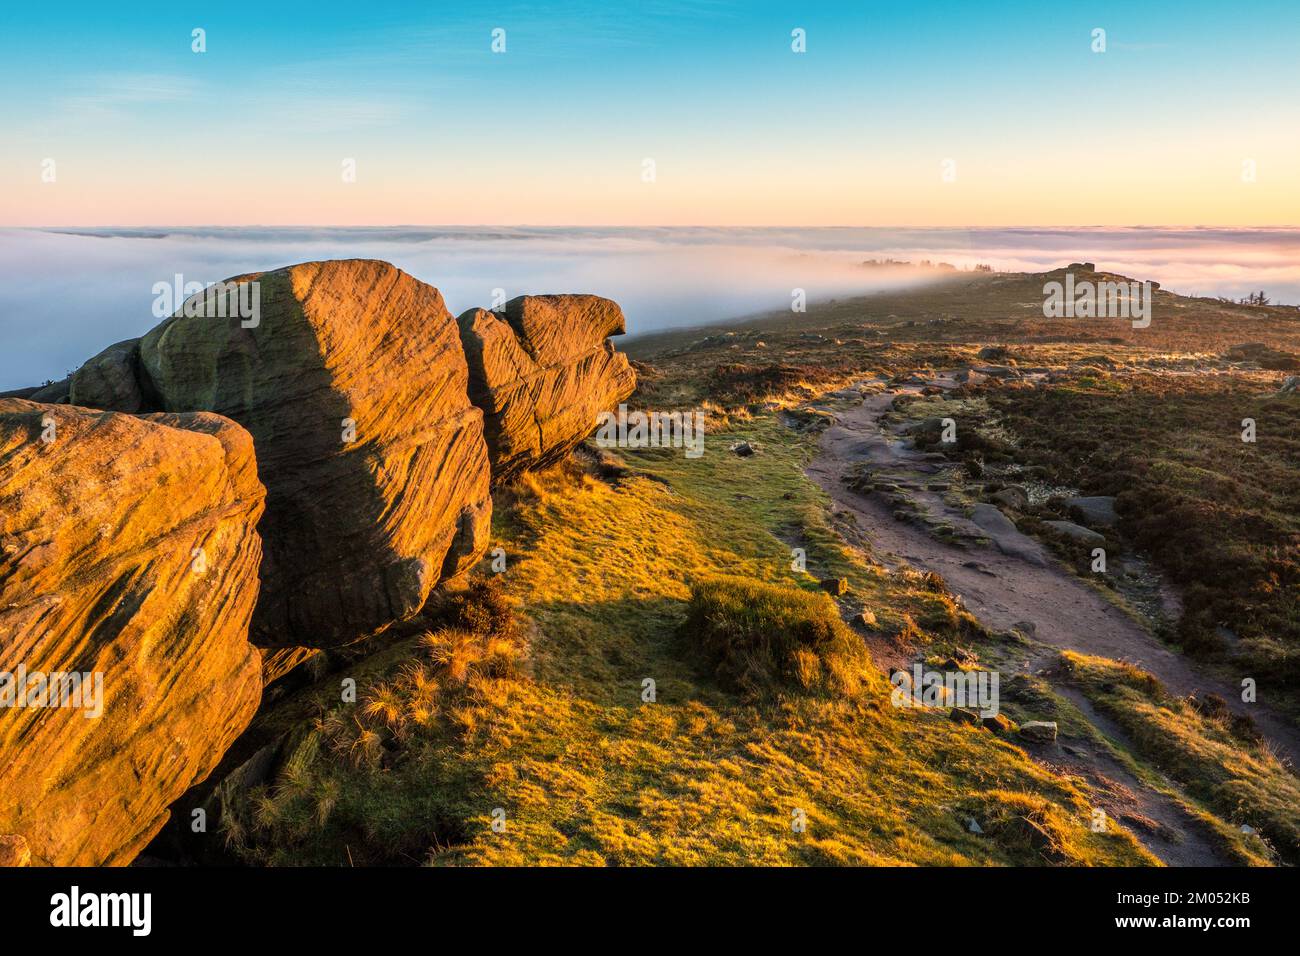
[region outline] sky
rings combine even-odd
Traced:
[[[389,3],[5,3],[0,13],[0,226],[523,224],[549,225],[888,226],[1286,225],[1300,223],[1300,6],[1289,2],[1003,3],[553,3]],[[805,31],[806,53],[791,50],[795,29]],[[193,30],[205,30],[206,52],[194,53]],[[1106,52],[1093,52],[1097,28],[1105,29]],[[496,29],[504,30],[505,52],[492,52]]]

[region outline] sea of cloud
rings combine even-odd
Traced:
[[[811,302],[925,281],[925,272],[863,269],[865,259],[931,260],[969,269],[979,263],[1014,271],[1040,271],[1080,259],[1187,294],[1240,296],[1263,288],[1277,302],[1300,303],[1300,229],[1108,229],[634,228],[486,227],[300,228],[256,227],[56,230],[0,229],[0,390],[59,379],[108,344],[144,333],[159,321],[152,313],[153,286],[182,274],[186,281],[213,282],[234,275],[314,259],[360,257],[385,259],[441,289],[452,312],[490,304],[498,288],[507,296],[553,292],[591,292],[617,299],[628,314],[629,334],[702,324],[790,306],[792,289],[803,289]]]

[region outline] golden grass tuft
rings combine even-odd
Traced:
[[[734,576],[721,576],[698,582],[693,589],[682,632],[694,652],[717,677],[731,687],[753,697],[768,697],[792,689],[850,698],[861,691],[871,659],[860,639],[842,621],[837,607],[828,595]]]

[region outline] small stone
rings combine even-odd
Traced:
[[[854,618],[854,622],[864,627],[871,629],[875,629],[878,625],[877,617],[873,611],[869,610],[864,610]]]
[[[1019,734],[1026,739],[1038,743],[1050,743],[1056,740],[1058,729],[1056,721],[1030,721],[1020,725]]]
[[[1012,733],[1016,730],[1014,722],[1001,713],[982,718],[982,724],[985,729],[995,733]]]
[[[1023,510],[1029,506],[1029,492],[1022,486],[1013,484],[1008,485],[992,495],[991,500],[995,503],[1019,510]]]
[[[963,708],[953,707],[949,713],[949,719],[958,723],[974,726],[979,726],[981,719],[976,712]]]
[[[1115,507],[1115,496],[1080,496],[1067,498],[1065,504],[1067,508],[1078,511],[1085,524],[1096,527],[1112,527],[1118,522],[1118,517]]]
[[[1058,533],[1082,544],[1091,547],[1103,547],[1106,543],[1105,536],[1069,521],[1053,520],[1044,523]]]
[[[822,587],[827,591],[834,596],[842,596],[848,593],[850,588],[847,578],[840,578],[836,579],[825,579],[820,582]]]
[[[731,445],[730,450],[739,457],[748,457],[754,455],[756,448],[747,441],[741,441]]]
[[[982,834],[984,831],[978,822],[973,817],[969,817],[967,821],[967,828],[969,832],[976,834]]]

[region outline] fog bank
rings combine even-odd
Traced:
[[[235,275],[315,259],[362,257],[385,259],[441,290],[454,314],[474,306],[490,306],[497,288],[507,296],[556,292],[589,292],[614,298],[624,306],[631,334],[698,324],[789,306],[793,289],[804,289],[810,302],[921,281],[906,273],[880,273],[860,267],[866,259],[931,260],[968,268],[980,262],[1013,271],[1040,271],[1081,259],[1188,294],[1239,296],[1263,288],[1275,301],[1300,302],[1300,230],[1146,229],[1041,230],[869,229],[415,227],[339,228],[0,230],[0,390],[61,378],[108,344],[144,333],[159,321],[152,313],[153,285],[183,274],[186,281],[213,282]]]

